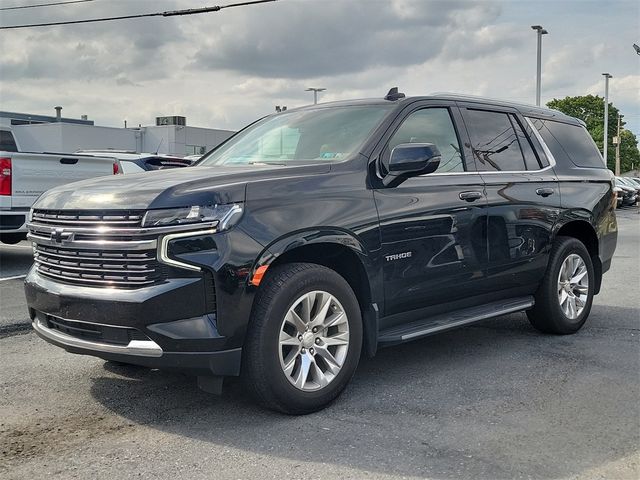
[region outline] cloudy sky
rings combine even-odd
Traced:
[[[0,110],[52,114],[54,105],[62,105],[64,116],[77,117],[85,113],[99,125],[121,126],[126,118],[129,125],[152,124],[158,115],[185,115],[189,125],[235,129],[274,110],[274,105],[300,106],[313,101],[306,87],[325,87],[320,101],[383,96],[389,88],[396,85],[410,96],[446,91],[508,99],[528,103],[535,102],[535,70],[536,36],[530,25],[541,24],[550,32],[543,39],[543,102],[569,95],[604,94],[603,72],[611,72],[610,100],[621,109],[630,129],[640,136],[640,59],[631,46],[640,42],[640,1],[549,0],[545,1],[315,0],[280,0],[274,3],[230,9],[197,16],[130,20],[81,25],[0,31]],[[79,19],[226,4],[224,0],[95,0],[82,3],[42,8],[0,11],[0,25]],[[41,3],[45,0],[1,0],[1,7]]]

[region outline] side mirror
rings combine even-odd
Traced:
[[[439,150],[434,144],[428,143],[404,143],[396,146],[391,152],[387,174],[383,180],[383,184],[388,187],[395,187],[411,176],[427,174],[434,172],[438,167],[440,163],[441,157]]]

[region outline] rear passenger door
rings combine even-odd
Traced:
[[[533,293],[545,273],[551,242],[553,227],[560,213],[560,193],[555,172],[530,123],[514,109],[484,106],[475,104],[460,104],[461,110],[470,140],[470,146],[479,172],[484,180],[488,205],[487,229],[488,247],[487,291],[504,291],[504,297],[508,297]]]

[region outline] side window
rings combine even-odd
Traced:
[[[537,129],[553,155],[557,161],[564,161],[568,160],[580,167],[595,168],[605,168],[603,159],[598,149],[590,135],[584,127],[550,120],[534,119],[530,119]]]
[[[542,168],[542,165],[538,156],[532,146],[530,140],[526,135],[517,117],[510,114],[509,116],[515,129],[519,143],[523,153],[527,170],[538,170]]]
[[[389,141],[383,160],[384,167],[387,166],[391,150],[399,144],[410,143],[431,143],[437,146],[441,154],[441,161],[436,173],[457,172],[466,171],[457,134],[448,108],[442,107],[433,107],[415,111],[407,117],[396,131]]]
[[[10,152],[17,152],[18,150],[15,141],[11,132],[9,131],[0,130],[0,150]]]
[[[532,126],[535,120],[531,118],[527,117],[523,125],[525,131],[527,135],[531,142],[533,142],[535,146],[534,151],[536,152],[541,168],[545,168],[550,166],[550,160],[547,156],[546,151],[540,144],[541,135],[538,135],[538,129]]]
[[[525,171],[525,164],[523,154],[510,116],[506,113],[478,110],[466,109],[465,120],[472,143],[472,150],[475,157],[478,170],[483,171]]]
[[[128,174],[144,172],[144,169],[137,165],[136,163],[127,161],[121,161],[120,165],[121,165],[123,173]]]

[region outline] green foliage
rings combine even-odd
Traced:
[[[604,98],[599,96],[587,95],[583,96],[567,97],[563,99],[554,99],[546,104],[547,106],[584,121],[588,130],[601,152],[603,147],[604,117]],[[621,173],[632,169],[632,166],[636,168],[640,167],[640,153],[636,136],[630,131],[622,129],[620,150],[621,166]],[[608,111],[608,143],[607,154],[608,166],[612,171],[615,167],[615,146],[612,139],[617,133],[617,119],[619,110],[610,103]],[[621,126],[626,125],[623,120]]]

